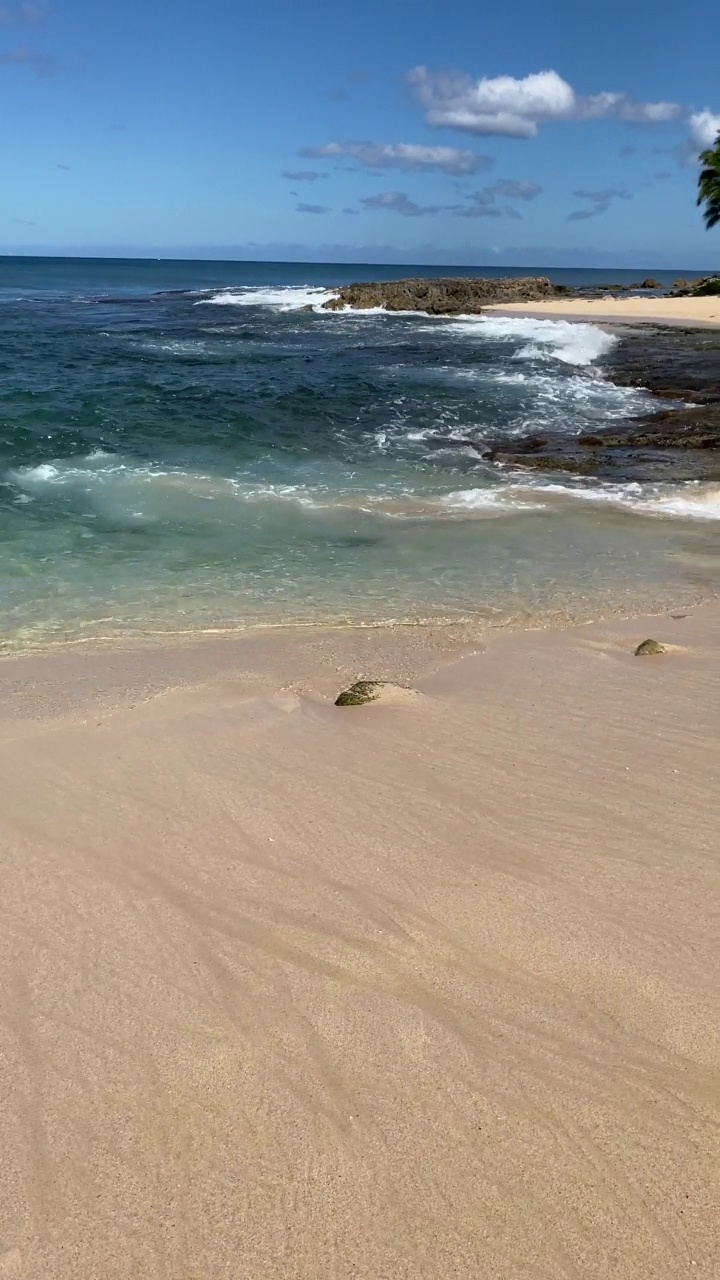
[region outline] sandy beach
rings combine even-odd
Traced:
[[[0,1054],[0,1277],[62,1280],[229,1280],[474,1277],[478,1280],[656,1280],[717,1273],[719,1240],[711,1187],[719,1164],[718,898],[720,611],[712,605],[676,615],[496,637],[473,646],[467,634],[434,642],[418,630],[281,634],[148,651],[71,652],[7,660],[0,669],[2,896]],[[393,679],[413,690],[393,702],[342,710],[331,705],[338,690],[360,675]],[[634,658],[633,647],[650,634],[668,646],[662,657]]]
[[[484,310],[506,316],[519,315],[547,319],[610,323],[645,323],[716,328],[720,325],[720,296],[696,297],[632,297],[621,294],[595,299],[573,299],[540,301],[529,304],[517,303],[487,306]]]

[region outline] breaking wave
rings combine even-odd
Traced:
[[[473,317],[468,316],[444,322],[450,331],[481,339],[524,343],[513,352],[513,359],[554,360],[580,367],[587,367],[611,350],[617,340],[615,336],[592,325],[561,320],[548,320],[519,317],[483,316]]]
[[[238,307],[260,307],[280,311],[290,311],[301,310],[308,307],[320,308],[323,303],[335,296],[335,291],[316,287],[302,286],[284,286],[276,288],[248,287],[239,289],[230,287],[220,290],[200,299],[195,305],[204,305]]]
[[[304,482],[273,482],[252,474],[221,475],[146,464],[98,450],[83,457],[54,460],[8,471],[5,478],[26,501],[51,499],[56,495],[70,497],[79,511],[118,522],[147,523],[171,520],[180,524],[232,519],[238,503],[265,504],[290,503],[300,507],[412,518],[419,516],[465,516],[488,513],[520,515],[580,503],[601,504],[638,515],[686,520],[720,520],[720,485],[696,482],[672,486],[571,481],[560,483],[513,479],[511,472],[503,480],[460,488],[411,482],[408,476],[392,485],[373,485],[371,476],[358,477],[351,467],[318,467],[316,474]]]

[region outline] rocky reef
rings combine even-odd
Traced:
[[[547,299],[565,297],[571,292],[567,287],[554,285],[545,277],[493,279],[481,278],[408,279],[395,281],[350,284],[340,288],[337,295],[324,304],[325,309],[338,310],[348,307],[355,309],[383,308],[388,311],[415,311],[435,315],[479,314],[486,305],[514,302],[533,302]]]
[[[511,440],[500,440],[477,446],[480,455],[489,462],[539,471],[569,473],[609,480],[663,481],[701,480],[720,481],[720,406],[689,410],[679,409],[628,421],[623,428],[604,429],[574,437],[535,434]]]
[[[546,277],[489,278],[481,277],[414,279],[357,283],[340,287],[336,295],[322,305],[328,310],[384,308],[387,312],[412,311],[435,315],[479,314],[487,306],[519,302],[532,303],[549,299],[575,297],[584,299],[602,297],[612,294],[645,291],[661,292],[663,287],[656,279],[649,277],[632,284],[601,284],[574,289],[568,286],[554,284]],[[720,292],[720,277],[706,277],[688,281],[676,279],[671,296],[701,296]]]
[[[453,443],[471,449],[491,466],[571,474],[615,481],[631,480],[646,481],[720,480],[720,332],[715,330],[644,325],[618,332],[616,344],[603,360],[603,375],[621,385],[642,388],[673,404],[664,408],[658,399],[656,411],[573,437],[562,433],[534,433],[519,437],[481,437],[456,439]],[[346,285],[324,306],[329,310],[383,308],[388,311],[414,311],[434,315],[479,314],[486,306],[518,301],[529,302],[570,296],[602,295],[604,286],[576,290],[552,284],[548,277],[412,279]],[[677,281],[689,293],[700,293],[717,282],[708,277],[688,283]],[[625,289],[659,288],[656,280],[648,278]],[[447,437],[441,436],[437,445],[447,447]]]
[[[534,433],[519,437],[466,441],[489,463],[501,466],[600,478],[605,480],[670,481],[697,480],[720,482],[720,333],[708,330],[684,330],[645,326],[642,331],[625,332],[605,360],[603,373],[620,385],[644,387],[671,404],[664,408],[659,401],[657,410],[574,437],[559,433]]]

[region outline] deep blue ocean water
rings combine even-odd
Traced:
[[[653,407],[648,393],[615,386],[603,377],[602,360],[615,339],[588,325],[504,318],[459,319],[318,310],[331,287],[354,280],[443,274],[440,268],[60,259],[0,259],[0,641],[7,649],[62,641],[317,620],[379,623],[397,620],[580,617],[689,598],[707,589],[708,536],[720,514],[720,494],[711,486],[608,485],[493,468],[479,460],[474,444],[486,437],[552,428],[573,433]],[[552,271],[553,280],[573,284],[632,283],[637,272]]]

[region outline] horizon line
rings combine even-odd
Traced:
[[[481,263],[402,261],[379,260],[370,258],[325,259],[234,257],[220,256],[216,258],[205,256],[208,251],[201,251],[159,254],[147,250],[100,252],[79,252],[68,249],[10,252],[0,248],[0,260],[23,261],[40,259],[75,260],[91,262],[113,261],[178,263],[183,262],[201,262],[209,264],[286,265],[316,267],[349,266],[453,268],[471,271],[488,269],[497,270],[551,270],[626,271],[676,273],[685,271],[718,275],[718,268],[679,267],[636,265],[600,265],[575,263],[543,267],[543,263],[514,265],[497,261]]]

